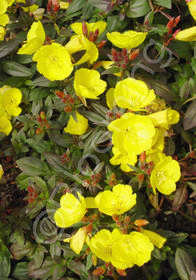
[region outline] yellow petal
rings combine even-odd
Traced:
[[[178,34],[174,37],[178,40],[183,41],[196,41],[196,26],[192,27],[191,27],[181,31],[177,33]]]
[[[141,44],[145,39],[147,35],[147,33],[145,32],[127,31],[122,34],[118,32],[107,33],[107,38],[116,46],[120,48],[124,48],[129,49],[135,48]]]

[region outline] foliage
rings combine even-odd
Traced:
[[[1,160],[0,169],[1,199],[0,238],[0,279],[118,279],[125,276],[138,279],[196,279],[196,270],[194,263],[196,257],[194,232],[196,219],[195,208],[196,143],[195,138],[196,116],[195,112],[196,62],[194,55],[196,38],[194,25],[196,1],[146,0],[135,1],[85,0],[60,1],[56,0],[2,0],[0,7],[0,150]]]

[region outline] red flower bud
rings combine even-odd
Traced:
[[[103,267],[99,267],[95,269],[92,273],[94,276],[99,276],[104,274],[106,269],[104,268],[106,267],[101,266]]]
[[[64,109],[64,111],[68,113],[72,111],[72,107],[68,106],[67,105]]]
[[[85,22],[83,22],[82,25],[82,31],[84,36],[87,37],[88,35],[88,31],[87,26]]]
[[[138,55],[139,53],[139,49],[137,49],[133,51],[129,56],[130,60],[134,60]]]

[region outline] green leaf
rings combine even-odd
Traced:
[[[16,161],[17,164],[22,171],[26,174],[30,176],[41,175],[48,175],[49,171],[49,169],[46,163],[35,157],[25,157]]]
[[[175,255],[175,262],[176,268],[181,279],[184,280],[190,280],[190,275],[191,271],[192,271],[196,272],[196,268],[193,263],[189,255],[183,250],[179,248],[178,248]]]
[[[88,271],[93,265],[92,258],[93,254],[91,251],[87,256],[86,270]]]
[[[10,252],[12,253],[13,257],[15,260],[19,260],[21,259],[25,256],[30,256],[28,257],[32,256],[35,249],[36,245],[32,245],[28,240],[24,245],[17,243],[17,242],[12,244],[10,248]]]
[[[30,262],[28,268],[29,272],[29,276],[30,278],[41,279],[43,280],[48,279],[53,276],[53,274],[57,268],[58,273],[57,277],[54,278],[54,277],[51,279],[60,279],[61,275],[62,277],[66,271],[65,260],[61,258],[52,259],[49,257],[47,257],[41,267],[37,269],[34,263],[35,262]]]
[[[39,268],[40,267],[42,263],[44,258],[44,254],[48,252],[46,248],[43,246],[39,244],[36,250],[35,251],[33,258],[34,260],[34,265],[37,267],[35,268]]]
[[[89,0],[88,2],[95,7],[103,11],[105,11],[107,7],[111,2],[110,0]]]
[[[32,81],[30,80],[29,80],[25,83],[30,86],[34,86],[47,87],[56,87],[60,84],[58,83],[60,82],[56,81],[53,82],[49,80],[42,76],[40,77],[39,77]]]
[[[58,173],[64,173],[65,170],[67,170],[67,166],[66,168],[65,164],[61,163],[60,158],[60,156],[56,154],[52,153],[45,152],[44,155],[46,158],[46,160],[52,169],[54,171]]]
[[[71,1],[73,2],[71,3],[66,11],[65,20],[67,21],[69,19],[74,18],[72,17],[77,16],[81,14],[81,11],[83,7],[85,4],[86,0],[73,0],[75,1]]]
[[[21,262],[17,263],[12,274],[12,276],[18,280],[27,280],[28,278],[28,262]]]
[[[50,90],[46,88],[38,87],[39,88],[35,88],[30,91],[29,101],[32,101],[41,99],[49,95],[50,94]]]
[[[127,17],[131,18],[135,18],[143,16],[147,14],[150,10],[150,8],[148,0],[139,0],[141,1],[135,0],[131,0],[127,12]]]
[[[27,142],[25,143],[27,143],[36,151],[41,154],[44,152],[49,152],[51,151],[52,143],[47,141],[42,141],[38,143],[34,140],[36,139],[29,139],[25,141]]]
[[[1,63],[1,64],[3,71],[9,75],[17,77],[27,77],[32,75],[32,73],[30,69],[23,65],[17,62],[13,61],[5,61]]]
[[[1,263],[0,268],[0,277],[8,277],[10,273],[11,267],[11,258],[10,253],[8,249],[4,244],[0,244],[0,265]]]
[[[165,7],[169,9],[173,8],[172,7],[172,5],[171,0],[154,0],[153,3],[157,5]]]
[[[88,279],[88,273],[86,267],[81,262],[77,262],[73,260],[72,260],[68,262],[67,265],[69,269],[78,275],[79,275],[81,280],[85,280]]]
[[[6,42],[4,40],[1,44],[0,42],[0,58],[4,57],[10,53],[16,48],[17,48],[18,45],[25,40],[26,36],[26,32],[21,32],[17,35],[16,39],[10,40]]]
[[[156,80],[152,78],[148,75],[142,76],[146,79],[142,79],[148,84],[150,88],[154,89],[155,93],[161,97],[165,99],[169,102],[174,100],[175,99],[175,95],[167,85],[167,84],[160,80]],[[141,79],[143,78],[141,77],[140,77]]]
[[[196,101],[195,101],[191,103],[186,112],[185,115],[183,122],[183,126],[185,130],[188,130],[193,128],[196,127]]]
[[[68,146],[69,145],[73,143],[74,141],[73,137],[67,134],[68,135],[63,135],[52,133],[51,133],[50,137],[52,140],[53,141],[59,145],[59,146],[67,148]]]

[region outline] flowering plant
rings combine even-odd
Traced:
[[[194,50],[195,28],[191,22],[195,17],[195,0],[173,3],[169,0],[114,1],[80,0],[67,1],[51,0],[46,1],[4,0],[0,4],[0,74],[0,138],[1,144],[0,184],[7,187],[14,185],[22,197],[18,209],[3,198],[0,244],[4,244],[0,250],[0,257],[7,266],[7,270],[0,269],[0,277],[20,279],[22,270],[25,279],[94,279],[118,279],[129,274],[137,279],[162,279],[159,274],[170,279],[194,279],[195,269],[185,251],[175,250],[178,244],[185,249],[188,235],[171,228],[169,223],[170,217],[181,215],[189,221],[195,222],[195,145],[194,130],[196,126],[195,109],[195,59],[192,55]],[[179,259],[185,261],[187,269],[181,268]],[[11,256],[16,262],[11,269]]]

